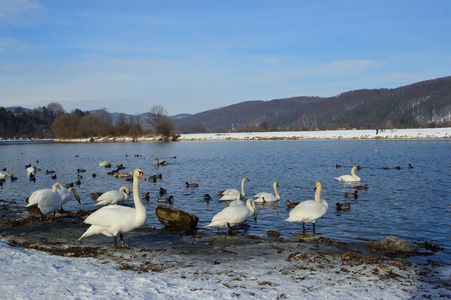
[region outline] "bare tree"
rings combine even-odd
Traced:
[[[150,114],[147,118],[147,122],[155,131],[157,135],[162,135],[165,137],[169,137],[174,127],[173,121],[169,118],[167,116],[167,112],[162,105],[156,105],[158,106],[153,106],[149,112]]]
[[[116,119],[115,125],[120,126],[126,124],[128,124],[126,116],[124,113],[120,113],[118,116],[117,121]]]
[[[52,102],[48,104],[46,108],[47,108],[48,113],[53,121],[58,116],[66,114],[66,112],[60,103]]]
[[[106,108],[102,108],[99,110],[97,110],[97,114],[98,114],[102,117],[104,121],[108,126],[112,125],[112,118],[110,114]]]

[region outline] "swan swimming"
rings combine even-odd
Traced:
[[[226,190],[222,192],[222,197],[218,200],[221,201],[225,201],[236,200],[239,195],[240,198],[238,199],[245,199],[244,184],[245,181],[251,181],[246,177],[242,179],[241,186],[241,193],[236,189],[232,188],[226,189]]]
[[[14,175],[12,174],[11,174],[5,171],[6,172],[0,172],[0,179],[5,179],[7,177],[11,177]]]
[[[61,207],[62,203],[62,199],[61,195],[57,191],[57,184],[53,184],[52,189],[42,189],[34,192],[30,197],[29,202],[25,207],[38,206],[41,214],[41,219],[44,220],[46,214],[53,213],[53,219],[55,216],[57,210]]]
[[[104,193],[98,198],[96,199],[97,203],[94,205],[97,206],[113,205],[124,202],[128,199],[128,195],[130,195],[130,190],[128,187],[124,186],[119,189],[119,191],[113,190],[108,191]]]
[[[233,235],[232,227],[236,225],[240,224],[246,221],[249,217],[253,215],[256,222],[257,218],[257,210],[253,199],[247,199],[246,205],[240,204],[241,200],[236,200],[237,202],[228,206],[218,213],[213,217],[211,223],[204,227],[228,227],[230,235]]]
[[[359,168],[357,167],[353,167],[351,170],[351,175],[344,175],[334,178],[337,180],[343,182],[357,182],[361,181],[361,178],[354,174],[356,169],[358,172]]]
[[[255,202],[258,203],[263,203],[276,202],[280,200],[280,195],[278,194],[277,187],[279,187],[278,183],[277,181],[273,183],[274,193],[276,194],[272,194],[267,192],[262,192],[255,195]]]
[[[80,240],[86,237],[97,234],[102,234],[108,237],[113,237],[114,241],[114,248],[118,248],[117,241],[117,236],[120,235],[121,245],[123,247],[127,247],[123,240],[123,233],[129,232],[144,225],[147,219],[147,213],[146,209],[140,200],[140,196],[138,187],[139,183],[138,181],[140,177],[145,180],[142,169],[138,168],[133,171],[133,196],[135,208],[117,205],[112,205],[103,207],[91,214],[85,219],[84,223],[91,225],[79,239]]]
[[[315,235],[315,221],[325,215],[328,209],[328,203],[323,199],[321,199],[321,193],[322,187],[320,182],[315,182],[315,189],[316,191],[315,196],[315,200],[304,201],[300,203],[290,212],[289,217],[284,221],[291,222],[303,222],[303,230],[305,233],[305,223],[312,222],[313,226],[313,232]]]
[[[100,159],[99,165],[100,167],[104,167],[111,164],[110,163],[109,161],[101,161]]]

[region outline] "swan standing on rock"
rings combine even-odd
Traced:
[[[351,170],[351,175],[344,175],[334,178],[337,180],[343,182],[357,182],[361,181],[361,178],[354,174],[356,169],[358,172],[359,168],[357,167],[353,167]]]
[[[280,197],[277,190],[277,187],[279,187],[278,182],[274,182],[273,184],[274,190],[275,195],[267,192],[262,192],[255,195],[255,202],[258,203],[263,203],[276,202],[280,200]]]
[[[315,234],[315,221],[325,215],[328,209],[328,203],[323,199],[321,199],[321,191],[322,187],[320,182],[315,182],[315,189],[316,191],[315,196],[315,200],[310,200],[299,203],[289,214],[289,218],[285,219],[285,221],[290,222],[303,222],[303,230],[305,233],[305,223],[312,222],[313,226],[313,234]]]
[[[247,199],[246,205],[240,204],[241,200],[237,200],[236,204],[228,206],[214,216],[210,224],[204,227],[228,227],[230,235],[233,235],[232,227],[236,225],[240,224],[246,221],[249,217],[253,215],[256,223],[257,217],[257,210],[253,199]]]
[[[133,196],[135,208],[127,207],[126,206],[112,205],[101,208],[86,218],[85,223],[91,225],[79,239],[80,240],[86,237],[97,234],[102,234],[108,237],[114,237],[114,248],[118,248],[117,241],[117,235],[121,236],[120,237],[122,247],[127,247],[123,240],[123,233],[131,231],[144,225],[147,219],[147,213],[146,209],[140,200],[140,196],[138,187],[139,181],[138,183],[139,177],[145,180],[142,169],[138,168],[133,171]]]
[[[236,200],[238,196],[241,197],[237,199],[245,199],[244,184],[245,181],[251,181],[246,177],[242,179],[241,188],[241,193],[236,189],[232,188],[226,189],[226,190],[222,192],[222,197],[218,200],[221,201],[225,201]]]
[[[130,194],[130,189],[124,186],[119,189],[119,191],[113,190],[103,193],[100,197],[96,199],[97,203],[96,202],[95,206],[108,205],[115,205],[119,203],[125,202]]]
[[[42,189],[34,192],[30,197],[29,202],[25,207],[29,207],[37,205],[40,211],[41,215],[41,219],[44,220],[46,214],[53,213],[53,219],[55,216],[56,212],[61,206],[63,201],[61,195],[56,191],[58,185],[54,184],[51,189]]]

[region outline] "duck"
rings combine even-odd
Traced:
[[[153,160],[153,164],[158,165],[156,166],[163,165],[167,165],[167,162],[165,161],[160,161],[158,157],[157,159],[154,154],[152,154]]]
[[[85,219],[84,223],[91,225],[79,239],[79,240],[97,234],[102,234],[108,237],[113,237],[114,243],[114,248],[118,249],[117,238],[119,234],[121,245],[121,247],[127,247],[123,239],[123,233],[127,233],[144,225],[147,219],[147,213],[146,209],[140,200],[139,193],[139,177],[145,180],[143,172],[141,168],[136,168],[133,173],[133,190],[134,208],[117,205],[112,205],[101,208],[90,215]]]
[[[157,174],[159,175],[153,175],[148,178],[148,181],[156,183],[157,181],[157,179],[162,179],[162,174]]]
[[[51,175],[51,179],[56,180],[57,179],[57,175],[56,174],[52,176]]]
[[[280,196],[276,188],[280,186],[276,180],[273,184],[274,192],[274,194],[273,194],[266,192],[261,192],[257,194],[254,196],[255,200],[253,200],[257,203],[265,203],[276,202],[280,200]]]
[[[355,174],[355,170],[359,170],[359,168],[357,167],[353,167],[351,170],[351,175],[344,175],[334,178],[337,180],[343,182],[357,182],[361,181],[361,178],[356,175]]]
[[[319,181],[315,182],[315,186],[314,190],[316,190],[315,195],[315,200],[304,201],[300,203],[290,212],[289,217],[284,221],[289,222],[303,222],[303,232],[305,232],[305,223],[313,223],[313,234],[315,234],[315,221],[319,219],[325,215],[329,207],[327,201],[321,199],[321,195],[322,185]]]
[[[343,165],[336,164],[336,168],[341,168],[342,166]]]
[[[413,167],[409,162],[408,167],[409,169],[413,169]]]
[[[364,184],[366,185],[359,185],[355,186],[356,189],[363,190],[363,189],[366,190],[368,189],[368,184]]]
[[[117,172],[112,176],[119,178],[127,178],[125,177],[132,178],[133,176],[133,171],[129,171],[131,172]]]
[[[147,200],[149,203],[150,198],[150,194],[148,191],[146,194],[142,194],[142,199]]]
[[[87,172],[86,171],[85,169],[77,169],[77,173]]]
[[[209,201],[211,198],[212,197],[208,194],[204,194],[203,197],[204,200]]]
[[[205,228],[212,227],[228,227],[228,233],[233,236],[233,231],[232,227],[240,224],[246,221],[249,217],[254,216],[254,221],[256,222],[258,213],[253,199],[248,199],[245,205],[237,202],[233,205],[231,204],[215,215],[212,219],[211,223],[205,226]],[[236,201],[244,202],[240,200]]]
[[[336,203],[334,207],[335,207],[337,211],[346,211],[350,209],[350,204],[344,204]]]
[[[96,173],[93,173],[92,176],[92,178],[95,178],[97,176]]]
[[[185,182],[185,184],[187,188],[190,187],[199,187],[199,184],[195,183],[191,183]]]
[[[56,212],[61,206],[63,201],[61,195],[57,191],[57,187],[55,183],[51,189],[44,189],[38,190],[32,193],[32,194],[28,200],[29,202],[24,206],[27,207],[36,206],[39,208],[41,216],[41,221],[45,220],[45,215],[48,214],[53,213],[52,221],[54,219]]]
[[[34,174],[32,173],[30,173],[29,177],[29,181],[31,181],[36,182],[36,178]]]
[[[400,166],[396,166],[394,169],[400,170],[402,168]]]
[[[90,195],[92,199],[97,199],[104,193],[98,192],[92,192]]]
[[[161,187],[160,187],[159,191],[159,195],[162,196],[167,193],[167,190]]]
[[[249,181],[251,181],[246,177],[245,176],[242,180],[241,185],[241,193],[236,189],[232,188],[226,189],[226,190],[222,192],[222,197],[218,200],[221,201],[225,201],[236,200],[238,195],[241,198],[239,199],[244,199],[245,197],[244,186],[244,182]]]
[[[110,165],[112,164],[108,161],[104,161],[100,160],[99,165],[99,167],[107,167],[105,166]]]
[[[174,202],[174,198],[171,194],[169,197],[158,197],[157,200],[159,202],[169,202],[169,204],[173,204]]]
[[[358,191],[353,191],[355,192],[345,192],[344,195],[346,197],[355,197],[353,198],[357,199],[359,194],[358,195]]]
[[[285,203],[286,206],[287,204],[287,209],[293,208],[297,206],[300,202],[295,202],[293,203],[289,200],[288,199]]]
[[[56,172],[53,170],[47,170],[46,169],[45,174],[52,174]]]
[[[84,177],[82,175],[78,174],[77,177],[77,179],[82,179]]]
[[[97,204],[96,202],[95,206],[110,205],[115,205],[119,203],[125,202],[130,194],[130,190],[127,186],[122,186],[119,190],[119,191],[115,190],[111,190],[104,193],[97,199],[96,198]]]
[[[5,171],[6,172],[0,172],[0,179],[5,179],[7,177],[11,177],[15,175],[9,173]]]

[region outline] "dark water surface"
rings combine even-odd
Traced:
[[[155,215],[159,187],[164,187],[175,199],[174,207],[194,214],[200,218],[198,227],[204,227],[226,204],[219,201],[218,191],[228,188],[240,189],[241,179],[247,176],[251,181],[244,184],[247,199],[259,192],[273,192],[272,183],[278,180],[281,202],[258,206],[258,223],[248,220],[247,232],[256,235],[266,236],[268,230],[278,231],[286,239],[294,239],[302,234],[302,224],[283,222],[289,213],[285,205],[286,200],[296,202],[314,199],[314,183],[319,180],[323,185],[322,197],[330,204],[327,214],[316,223],[316,234],[341,241],[372,241],[391,234],[415,242],[431,242],[446,249],[431,257],[449,264],[451,260],[451,140],[321,140],[316,141],[225,141],[158,143],[152,142],[130,143],[77,143],[61,144],[37,143],[0,145],[0,169],[5,168],[19,178],[16,182],[6,181],[0,191],[1,205],[15,206],[21,213],[27,197],[36,189],[47,188],[56,182],[64,184],[77,181],[77,169],[86,169],[77,190],[81,198],[81,206],[75,201],[66,205],[66,209],[93,209],[95,202],[90,196],[90,192],[103,192],[124,186],[133,187],[130,182],[107,175],[108,169],[99,167],[99,160],[109,160],[115,166],[123,163],[127,172],[138,167],[143,169],[146,177],[162,173],[162,180],[155,183],[140,181],[140,195],[150,191],[151,197],[150,202],[144,202],[149,214],[148,225],[162,228]],[[361,184],[368,184],[369,189],[360,191],[358,199],[344,198],[343,193],[354,191],[353,186],[337,182],[334,177],[349,173],[353,165],[360,165]],[[29,182],[25,167],[28,163],[42,169],[36,173],[37,182]],[[352,204],[349,212],[338,212],[333,208],[336,202]],[[154,166],[151,154],[169,162],[167,166]],[[199,188],[185,188],[185,181],[199,183]],[[55,170],[58,179],[53,180],[46,170]],[[429,257],[419,257],[410,260],[424,263]],[[203,201],[203,195],[209,193],[212,198],[209,202]],[[343,168],[336,168],[336,163],[341,164]],[[311,224],[307,224],[307,229],[311,230]],[[408,168],[409,163],[413,165],[413,169]],[[400,171],[393,168],[400,165]],[[216,232],[215,228],[207,230]]]

